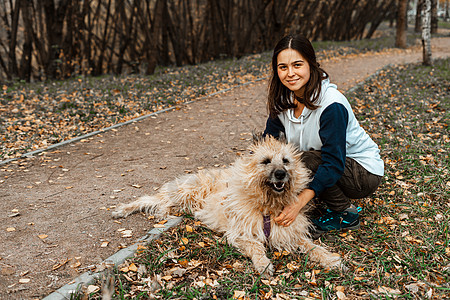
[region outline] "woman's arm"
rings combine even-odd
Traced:
[[[298,196],[297,202],[284,208],[281,214],[274,219],[280,226],[289,226],[295,219],[302,208],[313,198],[327,188],[333,186],[339,180],[343,173],[345,167],[346,151],[346,134],[348,119],[348,112],[342,104],[337,103],[333,103],[324,110],[320,118],[320,128],[319,133],[322,143],[321,154],[322,162],[318,168],[308,188],[302,191]]]
[[[333,103],[324,110],[320,118],[320,126],[319,135],[322,143],[321,154],[322,162],[319,166],[309,187],[318,195],[325,189],[333,186],[341,177],[344,171],[346,156],[346,134],[348,122],[348,111],[341,103]]]
[[[266,127],[264,131],[263,136],[270,135],[278,139],[280,135],[280,131],[281,132],[285,133],[285,129],[282,123],[278,117],[274,118],[272,118],[269,116],[266,122]]]

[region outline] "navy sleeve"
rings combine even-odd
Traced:
[[[341,177],[344,171],[346,155],[346,133],[348,121],[348,112],[344,105],[337,103],[333,103],[324,110],[320,118],[320,124],[319,135],[322,143],[321,154],[322,162],[319,166],[309,187],[318,195],[326,189],[333,186]]]
[[[280,131],[281,132],[285,133],[285,129],[283,125],[278,117],[274,118],[269,117],[267,120],[266,125],[266,127],[264,131],[263,136],[270,135],[278,139],[280,135]]]

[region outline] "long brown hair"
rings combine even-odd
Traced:
[[[282,38],[275,47],[272,58],[272,73],[269,85],[267,108],[270,116],[274,118],[282,112],[288,109],[295,108],[296,104],[291,100],[292,91],[290,90],[282,84],[277,71],[277,59],[280,52],[286,49],[292,49],[298,51],[308,63],[310,68],[310,78],[305,87],[304,97],[302,103],[309,109],[314,110],[319,107],[315,104],[320,96],[321,88],[321,84],[322,80],[328,78],[328,74],[321,68],[319,63],[317,63],[315,52],[313,46],[307,38],[301,35],[289,35]]]

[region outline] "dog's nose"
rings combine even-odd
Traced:
[[[284,170],[276,170],[274,174],[275,178],[279,180],[281,180],[285,178],[286,176],[286,171]]]

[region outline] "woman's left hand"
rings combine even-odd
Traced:
[[[305,189],[300,193],[298,197],[298,201],[290,205],[286,206],[280,214],[274,220],[278,225],[286,227],[291,225],[295,220],[301,210],[315,195],[314,191],[309,189]]]

